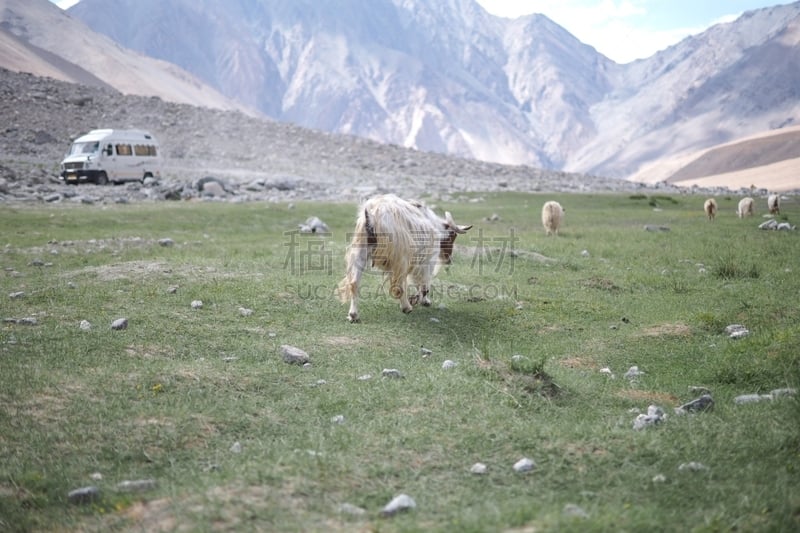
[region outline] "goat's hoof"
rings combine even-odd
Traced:
[[[348,321],[351,323],[356,323],[360,322],[360,320],[357,314],[349,314],[348,317]]]

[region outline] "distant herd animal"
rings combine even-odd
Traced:
[[[557,235],[563,218],[565,210],[563,208],[557,201],[548,201],[543,205],[542,212],[542,223],[547,235]]]
[[[755,211],[755,203],[753,197],[744,197],[739,201],[735,212],[739,218],[743,218],[753,216]],[[780,196],[777,194],[770,194],[767,199],[767,209],[770,215],[780,215]],[[717,213],[717,201],[713,198],[709,198],[705,200],[703,209],[709,221],[713,221]]]
[[[351,241],[346,253],[345,275],[338,285],[336,292],[341,302],[350,304],[347,318],[351,322],[358,322],[360,318],[358,307],[359,292],[363,273],[373,267],[383,271],[388,279],[390,296],[399,300],[402,313],[410,313],[416,305],[431,306],[429,295],[432,281],[442,266],[451,265],[455,238],[467,232],[473,225],[457,225],[449,211],[442,218],[421,201],[405,200],[391,193],[374,197],[364,202],[359,208]],[[546,235],[557,235],[564,218],[565,210],[558,201],[546,201],[542,208],[541,218]],[[746,196],[739,201],[736,212],[739,218],[754,216],[754,199]],[[702,207],[709,222],[715,220],[719,206],[714,198],[707,198]],[[771,193],[766,201],[769,213],[775,215],[780,213],[780,196]],[[409,283],[415,287],[413,293],[409,291]]]

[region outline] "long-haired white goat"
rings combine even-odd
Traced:
[[[391,194],[372,197],[360,206],[351,242],[346,253],[346,272],[336,291],[339,298],[343,303],[351,301],[347,319],[351,322],[359,322],[358,304],[359,288],[363,272],[372,266],[384,271],[388,277],[391,296],[400,300],[401,311],[408,314],[416,304],[432,305],[428,295],[432,280],[441,265],[448,265],[452,262],[453,244],[457,235],[464,233],[473,226],[460,226],[455,223],[450,213],[446,211],[444,219],[435,214],[431,209],[420,202],[404,200]],[[408,289],[409,281],[416,286],[416,293],[410,296]]]

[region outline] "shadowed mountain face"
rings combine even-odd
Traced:
[[[522,164],[615,177],[629,176],[648,163],[686,151],[693,151],[765,130],[800,123],[800,3],[748,12],[734,23],[717,25],[645,60],[618,66],[541,14],[510,20],[490,16],[473,0],[174,0],[83,0],[67,12],[70,20],[77,19],[127,48],[176,65],[207,85],[206,89],[273,118],[324,131],[351,134],[385,143],[503,163]],[[0,0],[0,5],[14,5],[19,12],[12,23],[2,8],[1,26],[14,25],[16,38],[23,39],[38,22],[46,0]],[[95,60],[74,63],[116,89],[131,64],[94,67]],[[56,55],[62,48],[54,35],[26,41]],[[89,37],[93,55],[105,55],[107,46],[97,46]],[[26,15],[24,6],[37,6],[38,12]]]

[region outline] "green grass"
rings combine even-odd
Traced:
[[[734,405],[734,396],[799,385],[800,377],[799,234],[757,230],[758,219],[740,220],[733,215],[735,198],[721,198],[717,221],[707,223],[697,196],[552,195],[484,194],[485,201],[441,204],[472,231],[458,240],[455,262],[433,285],[434,306],[403,315],[379,275],[366,275],[358,325],[346,322],[347,308],[331,295],[343,272],[343,255],[356,210],[353,204],[302,203],[297,205],[178,203],[107,206],[0,207],[0,316],[0,333],[0,531],[84,530],[439,531],[786,531],[800,529],[800,399]],[[694,398],[689,386],[708,386],[717,404],[713,411],[690,416],[674,416],[671,409]],[[542,202],[555,197],[567,208],[560,236],[546,237],[539,221]],[[632,408],[643,410],[657,403],[670,414],[661,426],[634,432]],[[399,492],[413,496],[417,509],[384,519],[379,510]],[[303,348],[312,358],[310,369],[283,363],[279,350],[283,343]],[[297,236],[296,225],[314,214],[330,225],[331,235]],[[89,484],[100,487],[101,498],[88,506],[68,503],[67,492]],[[151,478],[159,483],[153,491],[132,494],[116,490],[118,481]],[[731,323],[745,324],[751,336],[731,341],[722,331]],[[538,464],[532,473],[516,474],[511,465],[526,455]],[[800,216],[800,204],[787,200],[781,214],[794,223]],[[346,502],[366,509],[365,516],[341,515],[336,508]],[[621,376],[634,364],[646,373],[633,383]],[[490,468],[485,476],[470,475],[469,467],[480,460]],[[565,515],[566,504],[580,505],[588,519]],[[709,469],[686,473],[677,467],[694,460]],[[400,369],[403,379],[382,379],[385,367]],[[112,320],[128,317],[127,330],[111,331]],[[644,224],[669,226],[670,232],[644,232]],[[82,319],[94,325],[89,332],[78,328]],[[445,358],[459,365],[443,371]],[[15,321],[35,317],[35,326]],[[599,371],[609,366],[614,380]],[[229,451],[239,441],[242,453]]]

